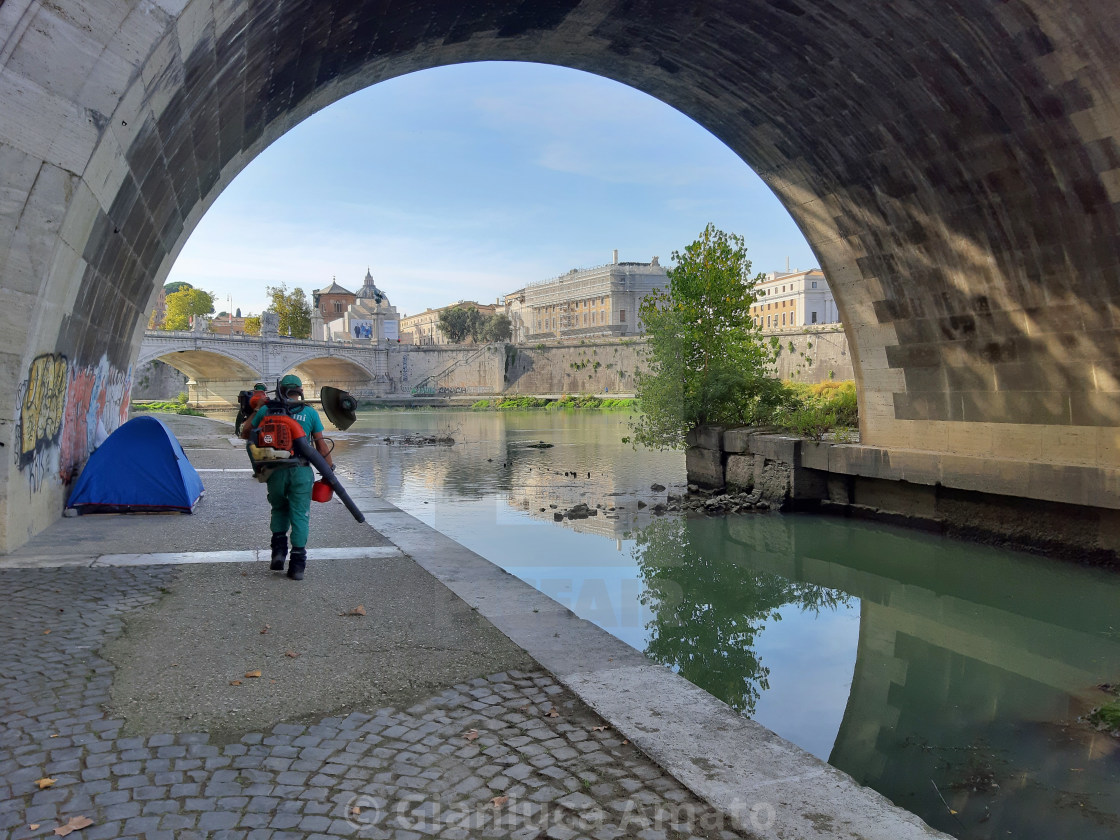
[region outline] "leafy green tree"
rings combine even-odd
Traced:
[[[214,312],[213,294],[188,286],[180,290],[168,295],[166,301],[165,317],[161,329],[166,330],[189,330],[191,317],[207,315]]]
[[[478,310],[471,307],[456,306],[442,311],[439,316],[438,327],[451,343],[463,343],[469,339],[473,339],[478,335],[483,322],[483,316]]]
[[[311,336],[311,305],[303,290],[298,287],[289,292],[285,284],[274,287],[270,286],[265,288],[272,301],[268,308],[279,316],[279,335],[305,339]]]
[[[183,289],[189,289],[194,288],[192,284],[182,281],[177,281],[165,284],[164,289],[165,294],[169,296],[174,293],[181,291]]]
[[[751,276],[744,241],[738,235],[724,233],[710,224],[683,253],[673,252],[674,267],[668,273],[669,287],[646,297],[638,312],[648,337],[644,369],[634,376],[641,413],[631,425],[633,441],[651,448],[682,448],[688,430],[703,424],[743,425],[769,416],[784,398],[781,383],[773,378],[778,346],[777,338],[766,339],[748,314],[757,297],[755,287],[764,275]]]
[[[510,318],[503,313],[494,313],[483,321],[475,338],[478,342],[504,342],[509,340],[512,335],[512,323]]]
[[[261,325],[260,316],[247,316],[244,321],[244,331],[246,335],[256,336],[260,336]]]

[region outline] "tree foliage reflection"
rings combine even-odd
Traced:
[[[674,668],[681,676],[750,717],[762,692],[769,688],[769,669],[762,663],[755,649],[756,639],[769,622],[781,621],[783,606],[814,612],[847,604],[850,596],[821,586],[799,582],[750,568],[750,546],[737,546],[722,533],[722,520],[696,519],[660,519],[636,534],[634,553],[645,588],[643,602],[654,616],[646,628],[651,631],[645,654],[658,663]]]

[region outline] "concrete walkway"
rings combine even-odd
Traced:
[[[243,456],[207,418],[169,418],[208,489],[194,516],[103,516],[63,519],[0,564],[0,709],[0,839],[48,836],[78,817],[91,821],[74,838],[215,838],[426,837],[597,838],[863,837],[896,840],[942,836],[840,773],[773,735],[476,555],[378,498],[355,492],[369,522],[361,526],[337,503],[314,506],[308,578],[300,584],[270,572],[256,550],[268,542],[265,488],[249,479]]]

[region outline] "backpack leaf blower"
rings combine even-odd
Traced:
[[[310,463],[319,473],[322,480],[336,493],[357,522],[365,522],[365,516],[350,497],[330,466],[308,439],[302,426],[293,418],[284,413],[266,414],[251,433],[247,449],[255,473],[266,468],[297,466],[304,462]],[[259,456],[262,450],[271,450],[295,457],[265,458],[254,457],[254,449]]]

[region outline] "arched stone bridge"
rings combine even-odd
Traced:
[[[401,4],[362,0],[5,0],[0,6],[0,414],[8,470],[0,474],[0,547],[17,546],[60,514],[73,471],[87,456],[97,423],[117,424],[154,296],[191,231],[226,186],[259,153],[301,120],[352,92],[401,74],[460,62],[500,60],[545,62],[603,75],[642,90],[695,119],[759,172],[800,226],[830,279],[848,335],[859,389],[862,440],[895,465],[931,452],[941,486],[1031,498],[1043,484],[1075,504],[1078,524],[1112,549],[1120,547],[1120,4],[1113,0],[891,0],[705,0],[413,0]]]
[[[271,387],[277,378],[294,371],[304,380],[306,395],[310,398],[321,385],[368,390],[380,385],[388,386],[388,350],[365,345],[304,340],[273,336],[226,336],[203,332],[145,331],[136,361],[139,365],[158,360],[170,365],[189,377],[190,402],[205,404],[235,404],[237,392],[257,381],[263,381]]]

